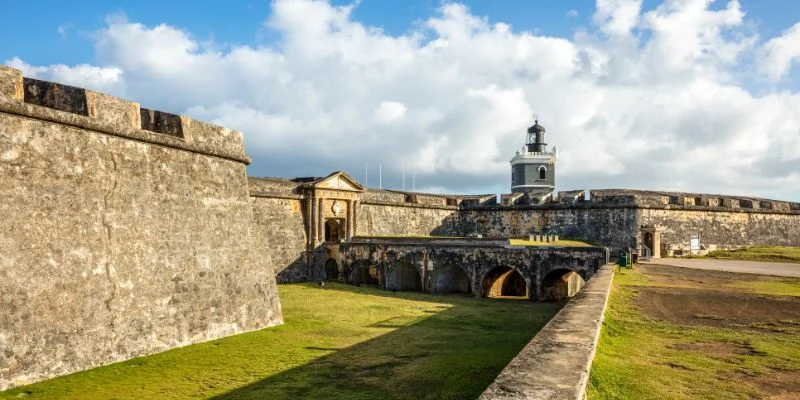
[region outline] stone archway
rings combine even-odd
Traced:
[[[324,237],[325,241],[339,241],[343,238],[342,219],[332,219],[334,218],[325,220]]]
[[[326,272],[325,280],[339,280],[339,269],[338,264],[333,258],[329,258],[325,264],[325,274]]]
[[[647,248],[639,255],[645,257],[649,256],[653,258],[661,258],[661,228],[651,225],[641,226],[642,245]],[[650,254],[645,254],[646,252]]]
[[[653,233],[649,232],[644,232],[643,237],[643,242],[646,247],[651,250],[654,248]]]
[[[377,269],[377,265],[367,260],[360,260],[353,263],[350,272],[349,283],[359,286],[372,286],[377,287],[379,283]]]
[[[528,286],[526,281],[519,271],[513,268],[500,266],[489,271],[484,277],[482,281],[482,296],[494,298],[529,298]]]
[[[422,283],[419,271],[411,264],[407,262],[396,262],[387,274],[386,289],[394,291],[422,291]]]
[[[548,273],[542,280],[540,288],[539,301],[552,301],[563,300],[573,296],[585,285],[585,281],[581,275],[569,269],[558,269]]]
[[[471,293],[471,288],[470,281],[464,269],[457,265],[453,264],[446,264],[436,268],[433,272],[431,280],[431,292],[436,293]]]

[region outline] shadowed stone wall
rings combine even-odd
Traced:
[[[4,222],[0,232],[0,389],[6,388],[154,352],[274,325],[283,322],[269,252],[257,252],[266,247],[254,225],[245,167],[249,159],[244,153],[241,133],[179,116],[175,119],[153,110],[147,114],[162,122],[143,128],[139,104],[97,93],[46,82],[23,79],[18,71],[0,66],[0,217]]]
[[[305,201],[302,195],[298,194],[298,184],[287,180],[271,178],[256,178],[250,177],[249,185],[254,218],[257,227],[264,239],[265,247],[259,251],[270,254],[271,264],[278,282],[294,282],[305,281],[309,279],[307,261],[307,228],[304,212]]]

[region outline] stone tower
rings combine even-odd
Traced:
[[[528,192],[538,194],[545,194],[553,192],[555,188],[555,170],[557,155],[556,146],[549,152],[544,139],[545,129],[536,119],[534,125],[527,129],[527,142],[515,155],[510,161],[512,170],[511,189],[512,193]]]

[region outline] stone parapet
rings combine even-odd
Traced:
[[[498,400],[569,399],[580,400],[584,399],[590,368],[596,349],[613,278],[613,265],[606,265],[597,271],[592,279],[556,315],[507,366],[479,398],[483,400]]]
[[[485,198],[466,198],[460,203],[462,209],[471,210],[491,209],[498,210],[547,210],[573,208],[597,209],[606,208],[661,209],[704,211],[782,214],[800,214],[800,203],[757,198],[737,196],[633,190],[617,189],[599,189],[590,191],[590,199],[584,199],[585,191],[580,190],[559,192],[557,197],[549,196],[533,196],[527,195],[518,198],[508,194],[501,195],[502,200],[499,204],[489,196]]]
[[[0,112],[42,120],[130,139],[233,160],[249,164],[252,160],[245,154],[243,138],[241,132],[185,117],[160,111],[141,108],[137,103],[85,89],[36,79],[23,77],[21,71],[0,65]]]

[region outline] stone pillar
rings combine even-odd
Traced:
[[[661,252],[660,233],[661,229],[657,228],[653,231],[653,242],[652,257],[655,258],[661,258]]]
[[[357,226],[358,210],[360,202],[359,200],[353,200],[352,205],[353,205],[352,218],[352,232],[353,236],[357,236]]]
[[[320,201],[316,197],[312,197],[310,201],[313,202],[313,215],[310,224],[312,231],[311,243],[312,243],[314,248],[319,242],[319,224],[318,222],[321,218],[320,213],[321,215]]]
[[[318,232],[317,243],[322,243],[325,239],[324,235],[325,235],[324,217],[323,198],[318,199],[318,203],[317,207],[319,211],[318,216],[317,225],[318,223]]]
[[[346,203],[347,207],[346,222],[346,239],[349,240],[353,237],[353,220],[354,212],[353,208],[354,202],[353,200],[347,200]]]
[[[306,212],[305,219],[306,217],[306,237],[307,247],[312,247],[314,243],[314,220],[314,204],[313,197],[308,193],[304,200]]]

